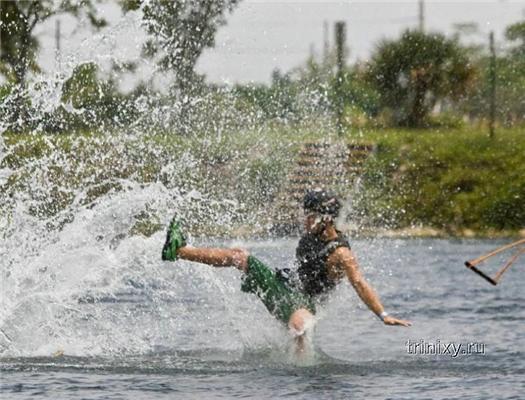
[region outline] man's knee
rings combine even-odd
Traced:
[[[306,330],[310,328],[314,324],[315,320],[314,315],[308,310],[304,308],[300,308],[292,313],[289,320],[288,325],[290,333],[295,337],[300,336],[305,334]]]
[[[242,271],[247,272],[248,266],[248,258],[250,254],[249,253],[246,249],[234,248],[235,249],[231,249],[233,254],[232,255],[232,264]]]

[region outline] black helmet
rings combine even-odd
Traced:
[[[304,197],[303,204],[305,211],[311,211],[326,215],[329,215],[335,218],[338,216],[341,204],[336,195],[331,192],[320,189],[315,189],[307,192]]]

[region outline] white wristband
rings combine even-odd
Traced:
[[[384,311],[382,312],[377,316],[384,322],[384,319],[389,315],[386,311]]]

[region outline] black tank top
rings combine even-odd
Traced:
[[[328,242],[322,240],[316,235],[310,234],[306,234],[301,237],[296,252],[296,256],[298,265],[297,272],[302,287],[302,291],[309,296],[314,297],[324,294],[336,286],[336,282],[328,276],[327,260],[330,254],[336,249],[340,247],[346,247],[350,248],[348,241],[340,231],[337,231],[338,237]]]

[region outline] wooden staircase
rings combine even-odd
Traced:
[[[361,173],[363,163],[373,151],[373,146],[367,145],[348,144],[339,142],[308,142],[303,145],[298,154],[295,165],[289,173],[276,200],[275,215],[272,216],[273,231],[278,234],[294,234],[300,231],[302,220],[302,199],[307,191],[316,188],[321,188],[331,190],[343,198],[349,195],[356,179]]]

